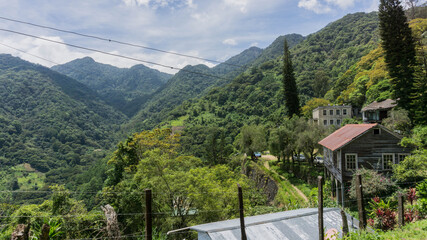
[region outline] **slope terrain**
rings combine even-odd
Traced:
[[[27,164],[28,168],[46,174],[46,183],[64,183],[86,166],[102,158],[117,141],[116,133],[121,125],[126,120],[126,116],[107,105],[102,101],[98,94],[75,80],[44,67],[27,62],[18,58],[2,54],[0,58],[0,164],[2,173],[19,164]],[[2,182],[7,181],[1,187],[12,187],[16,179],[7,174],[2,177]],[[22,185],[16,185],[12,188],[19,189]]]
[[[82,83],[98,93],[105,102],[126,114],[131,116],[138,111],[140,107],[150,95],[164,85],[172,75],[161,72],[147,67],[141,64],[136,65],[130,68],[120,68],[106,64],[95,62],[91,57],[87,57],[74,60],[65,64],[53,66],[52,69],[73,78]]]

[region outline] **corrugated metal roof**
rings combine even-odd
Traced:
[[[386,99],[386,100],[379,102],[375,101],[368,105],[363,108],[362,107],[362,112],[366,111],[370,111],[382,109],[390,109],[396,106],[397,105],[395,100],[390,99]]]
[[[291,239],[289,240],[310,239],[318,239],[318,208],[308,208],[275,213],[249,217],[245,217],[245,229],[248,240],[258,240],[262,239],[275,240]],[[240,220],[238,219],[224,221],[211,223],[190,227],[190,229],[198,231],[199,235],[199,240],[241,240]],[[335,228],[341,235],[342,225],[342,219],[339,208],[324,208],[324,226],[325,232],[330,229]],[[358,229],[358,220],[347,215],[348,225],[350,229]]]
[[[379,124],[347,124],[334,132],[319,142],[319,144],[325,147],[334,151],[340,148],[350,142],[354,139],[368,130],[378,125]]]

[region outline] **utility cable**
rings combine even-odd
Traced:
[[[45,58],[32,54],[20,49],[18,49],[14,47],[8,45],[0,42],[0,45],[10,48],[23,53],[29,55],[43,60],[54,64],[56,65],[60,65],[61,64],[57,63]]]
[[[76,45],[58,41],[53,40],[37,36],[25,33],[15,31],[6,29],[0,29],[0,31],[2,31],[16,34],[34,38],[50,42],[67,46],[82,49],[88,51],[90,51],[100,53],[106,55],[122,58],[135,61],[153,65],[174,70],[175,70],[201,75],[209,77],[231,81],[231,79],[226,78],[205,73],[198,72],[176,67],[171,66],[154,62],[135,58],[134,57],[130,57],[118,54],[111,53],[104,51],[86,47]]]
[[[101,37],[87,34],[83,34],[78,32],[66,30],[61,29],[42,25],[32,23],[14,19],[4,17],[0,16],[0,19],[28,25],[51,30],[72,34],[84,37],[91,38],[104,41],[115,43],[128,46],[136,47],[148,50],[155,51],[163,53],[171,54],[183,57],[191,58],[210,62],[224,64],[237,67],[243,68],[244,66],[229,63],[200,57],[184,54],[168,51],[150,47],[145,46],[137,44],[120,41]]]

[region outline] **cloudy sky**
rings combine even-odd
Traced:
[[[8,18],[56,28],[144,46],[219,61],[223,61],[252,46],[264,48],[274,41],[278,36],[293,33],[305,35],[318,31],[329,23],[338,19],[349,13],[362,12],[369,12],[377,10],[379,0],[51,0],[0,0],[0,18]],[[36,27],[0,19],[0,53],[9,53],[27,60],[48,66],[64,63],[74,59],[89,56],[100,62],[122,67],[129,67],[140,62],[76,48],[4,31],[9,30],[36,36],[56,41],[94,49],[169,66],[181,68],[188,64],[196,64],[201,63],[213,66],[211,62],[178,56],[114,43]],[[173,70],[159,66],[144,64],[165,72],[173,72]]]

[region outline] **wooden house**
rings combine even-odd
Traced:
[[[331,178],[333,186],[334,195],[336,195],[338,203],[343,203],[345,198],[344,188],[349,187],[354,171],[361,168],[373,169],[380,172],[391,173],[393,163],[397,164],[405,158],[410,153],[410,149],[405,148],[399,145],[401,136],[389,130],[383,126],[375,123],[376,124],[348,124],[334,132],[318,143],[323,146],[324,156],[324,163],[326,176]]]
[[[395,100],[389,99],[379,102],[375,101],[368,105],[363,108],[362,107],[363,122],[366,123],[381,123],[383,119],[388,117],[388,112],[394,108],[397,104]]]

